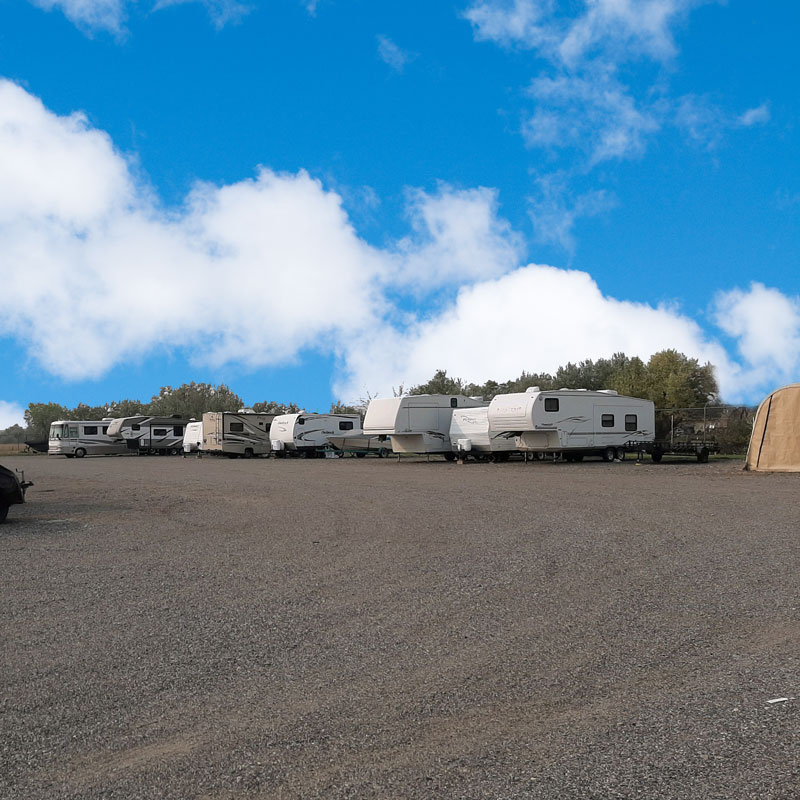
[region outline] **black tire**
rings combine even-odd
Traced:
[[[169,450],[169,454],[173,456],[177,456],[181,451],[177,448],[172,448]]]
[[[707,463],[709,459],[709,452],[708,448],[703,447],[696,453],[698,463]]]
[[[0,507],[0,523],[4,522],[7,516],[8,512],[10,506],[3,504]]]
[[[70,459],[74,457],[72,454],[65,454],[65,457]]]
[[[82,458],[86,456],[86,450],[83,448],[76,448],[75,452],[74,454],[76,458]]]
[[[244,458],[249,459],[250,459],[254,456],[254,452],[252,448],[246,448],[244,452]]]
[[[576,462],[582,462],[584,458],[584,454],[582,453],[577,453],[579,454],[574,454],[573,459]]]
[[[651,456],[653,463],[658,463],[662,462],[663,452],[657,449],[652,451]]]
[[[366,453],[362,452],[357,452],[355,454],[357,458],[364,458],[366,455]]]
[[[624,461],[626,457],[626,451],[622,448],[617,448],[616,453],[617,460]]]
[[[377,456],[380,458],[384,458],[387,454],[388,451],[384,448],[380,448],[377,452]]]
[[[611,447],[608,447],[603,450],[602,457],[603,461],[607,462],[611,462],[614,460],[616,453],[615,448]]]
[[[452,452],[447,452],[443,454],[446,461],[447,461],[451,462],[456,460],[456,454]]]

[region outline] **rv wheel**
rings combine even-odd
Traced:
[[[383,458],[386,456],[387,452],[385,448],[379,448],[377,454],[379,458]]]
[[[608,447],[603,451],[602,458],[604,462],[610,462],[614,460],[615,456],[615,449],[612,447]]]
[[[709,452],[708,448],[702,447],[697,453],[697,459],[698,463],[707,463],[709,459]]]
[[[10,506],[6,505],[0,505],[0,524],[6,519],[8,512]]]
[[[357,452],[355,454],[357,458],[364,458],[366,455],[366,453],[364,452]]]
[[[616,455],[617,459],[621,461],[624,461],[626,456],[626,451],[622,448],[617,448]]]
[[[253,457],[254,453],[253,449],[251,448],[246,448],[244,452],[244,458],[249,459]]]
[[[447,452],[443,454],[445,459],[446,460],[450,462],[455,461],[456,457],[455,453],[449,452]]]
[[[662,459],[663,453],[660,449],[654,449],[651,454],[652,461],[655,463],[660,463]]]
[[[86,450],[83,448],[77,448],[74,453],[75,457],[79,458],[83,458],[86,454]]]

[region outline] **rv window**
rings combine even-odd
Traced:
[[[339,430],[352,430],[354,426],[352,421],[339,421]]]
[[[614,414],[603,414],[601,417],[601,427],[614,427]]]
[[[243,432],[244,428],[243,423],[239,422],[230,422],[230,432]]]
[[[152,435],[157,436],[166,436],[167,432],[166,428],[161,428],[157,429],[153,429],[152,431]]]
[[[545,398],[544,403],[544,407],[546,412],[559,412],[559,398]]]
[[[174,435],[178,436],[182,436],[184,432],[183,428],[184,427],[180,425],[176,425],[175,427],[174,425]]]
[[[637,415],[633,414],[626,414],[625,417],[625,431],[636,431],[638,427]]]
[[[301,417],[298,417],[297,422],[298,425],[304,425],[305,423],[305,419]]]
[[[136,431],[140,430],[140,425],[138,424],[133,424],[132,423],[131,428],[134,431]]]
[[[454,408],[458,407],[458,401],[456,397],[450,399],[450,406]]]
[[[103,426],[102,430],[103,434],[103,435],[107,435],[108,427],[109,426]]]
[[[69,426],[68,430],[69,432],[69,438],[78,438],[78,426]]]
[[[84,435],[97,435],[98,431],[97,426],[84,426],[83,431]]]

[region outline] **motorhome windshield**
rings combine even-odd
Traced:
[[[57,439],[66,438],[68,431],[67,432],[68,425],[58,424],[51,425],[49,437],[51,439]]]

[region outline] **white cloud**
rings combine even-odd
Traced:
[[[574,147],[586,151],[591,166],[606,160],[639,156],[644,151],[646,136],[658,130],[661,124],[654,111],[637,108],[635,100],[625,87],[618,82],[610,71],[597,71],[590,77],[560,76],[553,78],[544,77],[533,80],[529,90],[538,105],[537,111],[523,125],[522,134],[529,145],[550,148]]]
[[[126,8],[129,0],[30,0],[36,5],[48,11],[59,8],[70,21],[82,28],[90,30],[105,30],[115,33],[120,33],[127,16]]]
[[[581,4],[563,4],[549,0],[475,0],[464,15],[472,23],[477,39],[495,41],[506,46],[515,45],[535,49],[544,57],[572,68],[584,60],[602,54],[604,58],[616,61],[644,55],[662,60],[672,57],[676,50],[670,27],[689,9],[698,3],[693,0],[586,0]]]
[[[0,430],[4,430],[14,425],[18,425],[25,428],[24,411],[22,407],[15,403],[0,400]]]
[[[568,187],[567,176],[558,173],[544,176],[537,180],[538,193],[529,199],[529,212],[538,241],[559,245],[570,254],[574,252],[576,244],[573,232],[577,219],[596,216],[605,212],[614,207],[617,202],[615,197],[605,190],[591,190],[575,195]]]
[[[383,35],[377,36],[378,50],[379,57],[394,71],[400,73],[403,71],[407,63],[411,60],[412,56],[408,53],[400,48],[397,44],[388,37]]]
[[[618,351],[646,358],[660,350],[670,347],[715,364],[724,382],[731,369],[722,346],[707,339],[696,322],[670,308],[623,301],[605,296],[588,273],[532,264],[501,277],[461,289],[455,302],[432,319],[417,319],[398,328],[383,328],[367,341],[354,342],[345,359],[345,374],[336,388],[340,397],[362,397],[366,391],[387,395],[399,382],[407,386],[426,381],[439,368],[446,368],[448,373],[471,381],[501,380],[516,377],[523,371],[555,371],[560,365],[588,358],[608,357]]]
[[[715,305],[715,322],[740,347],[738,363],[691,319],[674,308],[649,306],[605,296],[587,273],[537,265],[521,266],[525,242],[499,214],[496,191],[486,188],[458,190],[443,184],[432,194],[412,190],[408,197],[412,234],[381,249],[369,245],[356,233],[339,196],[305,173],[280,174],[262,167],[255,178],[224,186],[198,184],[181,209],[163,210],[104,133],[93,129],[82,115],[58,117],[16,84],[0,80],[0,282],[3,287],[0,335],[13,337],[52,374],[71,380],[102,375],[114,366],[180,348],[199,364],[237,363],[253,367],[289,363],[311,348],[336,354],[344,367],[335,389],[344,400],[425,380],[439,367],[472,381],[517,377],[522,369],[551,370],[570,360],[605,357],[618,350],[645,358],[656,350],[672,347],[716,365],[724,398],[742,399],[797,371],[800,348],[800,301],[759,285],[719,295]],[[430,294],[441,287],[457,288],[457,297],[442,308],[443,296]],[[428,292],[421,311],[408,311],[410,297]],[[587,214],[600,197],[585,197]]]
[[[754,281],[747,290],[736,289],[719,293],[715,300],[715,321],[719,328],[736,341],[738,350],[742,357],[743,367],[737,377],[742,391],[751,386],[759,386],[768,382],[781,383],[797,380],[800,375],[800,298],[787,296],[778,290]]]
[[[497,276],[519,265],[524,247],[523,239],[514,232],[508,223],[497,216],[497,191],[484,188],[458,191],[443,184],[436,195],[428,195],[418,190],[408,193],[414,235],[401,240],[396,248],[399,257],[393,281],[417,291],[448,283],[463,284],[479,279]]]
[[[118,35],[123,33],[128,16],[128,9],[136,5],[136,0],[29,0],[35,5],[45,10],[60,9],[67,18],[81,29],[91,32],[102,30]],[[153,10],[159,10],[168,6],[199,1],[206,9],[215,25],[219,28],[232,21],[236,21],[249,12],[251,6],[238,0],[155,0],[152,5]]]
[[[764,124],[770,120],[771,115],[768,103],[764,103],[756,107],[749,109],[738,117],[738,123],[744,127],[750,127],[755,125]]]

